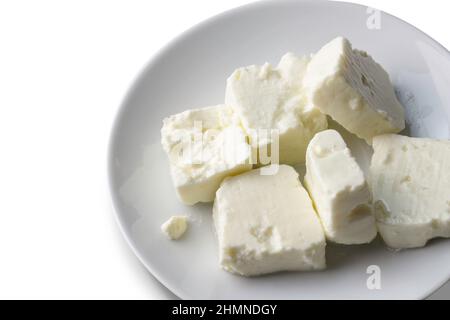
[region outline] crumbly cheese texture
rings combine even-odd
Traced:
[[[161,227],[162,232],[170,239],[172,240],[176,240],[183,236],[187,229],[188,225],[188,218],[185,216],[172,216],[171,218],[164,223]]]
[[[400,135],[388,134],[375,137],[373,141],[374,154],[372,159],[370,171],[370,182],[373,194],[375,213],[379,232],[388,246],[394,248],[408,248],[424,246],[428,240],[437,237],[450,237],[450,141],[444,141],[421,138],[412,138]]]
[[[308,65],[303,81],[303,85],[310,101],[324,113],[330,116],[348,130],[363,139],[370,144],[374,136],[387,133],[396,133],[404,129],[405,125],[403,107],[397,99],[387,72],[365,52],[353,49],[349,41],[343,37],[338,37],[327,44],[318,51]]]
[[[245,134],[236,116],[231,108],[225,105],[219,105],[205,108],[189,110],[169,117],[163,120],[163,126],[161,130],[161,139],[162,145],[169,158],[172,178],[175,188],[180,199],[185,204],[192,205],[198,202],[210,202],[214,200],[216,191],[225,177],[241,173],[252,168],[250,161],[251,151]]]
[[[377,232],[371,205],[371,195],[363,173],[340,134],[334,130],[326,130],[316,134],[308,146],[306,156],[306,168],[305,183],[322,223],[327,239],[340,244],[357,244],[370,243],[376,236]]]
[[[298,57],[291,53],[284,55],[276,68],[267,63],[262,66],[253,65],[235,70],[227,81],[225,103],[233,107],[240,118],[244,128],[249,136],[253,147],[258,151],[271,154],[272,145],[279,151],[278,158],[279,163],[293,164],[304,163],[306,148],[308,143],[315,133],[327,128],[326,116],[312,105],[308,104],[302,89],[302,79],[309,61],[310,57]],[[264,164],[269,164],[259,156],[258,161]]]
[[[313,208],[311,200],[299,180],[297,172],[291,167],[286,165],[280,165],[278,172],[274,175],[261,175],[261,169],[256,169],[237,176],[225,179],[218,191],[213,209],[213,218],[218,237],[220,266],[229,272],[247,276],[253,276],[280,271],[309,270],[325,269],[325,237],[319,220]]]

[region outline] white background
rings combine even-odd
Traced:
[[[140,264],[126,245],[115,222],[107,187],[106,164],[106,153],[109,134],[116,111],[130,83],[139,71],[160,48],[184,30],[205,19],[226,10],[252,1],[237,0],[215,1],[210,0],[118,1],[107,0],[47,1],[0,0],[0,298],[76,298],[166,299],[175,297],[158,283]],[[443,0],[412,1],[364,0],[355,2],[378,8],[402,18],[427,33],[449,49],[450,43],[448,13]],[[433,296],[437,298],[450,298],[450,284]]]

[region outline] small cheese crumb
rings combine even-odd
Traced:
[[[165,233],[168,238],[172,240],[176,240],[178,239],[186,232],[188,224],[188,218],[185,216],[172,216],[171,218],[164,223],[161,227],[162,232]]]

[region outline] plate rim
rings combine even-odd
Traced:
[[[235,7],[212,16],[193,25],[176,36],[154,52],[129,83],[125,93],[115,113],[109,133],[109,138],[107,146],[107,176],[109,193],[112,201],[112,209],[115,220],[119,227],[120,232],[130,248],[139,261],[153,277],[173,294],[180,299],[192,299],[188,293],[184,292],[173,286],[158,272],[149,264],[147,264],[135,245],[131,235],[125,229],[123,218],[123,214],[120,213],[118,195],[114,187],[114,148],[119,125],[127,108],[128,102],[132,97],[142,79],[155,64],[162,57],[168,52],[181,40],[221,18],[238,13],[243,10],[261,7],[268,5],[287,3],[296,3],[325,4],[344,5],[352,7],[368,8],[369,6],[344,1],[326,0],[260,0]],[[417,33],[428,39],[437,47],[436,50],[440,50],[450,58],[450,51],[444,46],[423,31],[406,21],[382,10],[382,14],[405,25],[409,29],[413,32]],[[433,287],[417,297],[417,299],[426,299],[450,281],[450,270],[446,278],[432,286]]]

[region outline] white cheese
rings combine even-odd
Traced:
[[[161,227],[162,232],[170,239],[172,240],[176,240],[178,239],[186,232],[188,224],[188,220],[186,216],[172,216],[171,218],[164,223]]]
[[[251,149],[247,142],[247,138],[231,108],[224,105],[219,105],[205,108],[189,110],[164,119],[161,134],[161,141],[170,161],[172,179],[178,195],[182,202],[190,205],[200,202],[210,202],[214,200],[215,193],[223,179],[228,176],[237,174],[252,169],[250,161]]]
[[[305,184],[310,194],[322,223],[327,239],[337,243],[346,244],[357,244],[368,243],[376,237],[377,232],[370,202],[371,198],[370,192],[363,173],[344,141],[338,132],[334,130],[327,130],[316,134],[308,146],[306,156],[306,167]]]
[[[349,131],[364,139],[370,144],[373,137],[385,133],[395,133],[404,129],[404,111],[402,106],[398,101],[388,75],[384,69],[365,52],[353,49],[349,41],[339,36],[321,48],[308,65],[303,81],[304,87],[310,101],[324,113],[330,116]]]
[[[240,117],[243,126],[249,136],[252,146],[259,151],[259,164],[280,163],[285,163],[289,164],[304,163],[304,159],[307,145],[316,132],[326,129],[327,125],[326,116],[320,113],[318,109],[307,103],[301,85],[304,73],[310,57],[298,57],[289,52],[281,60],[277,68],[273,68],[269,63],[259,66],[254,65],[238,69],[228,78],[227,83],[225,102],[233,108]],[[261,154],[270,155],[270,157],[262,157]]]
[[[450,141],[443,141],[421,138],[412,138],[399,135],[389,134],[375,137],[373,141],[374,153],[371,164],[370,173],[370,182],[373,194],[375,211],[379,232],[388,246],[394,248],[408,248],[424,246],[429,239],[437,237],[450,237]]]
[[[230,272],[247,276],[251,276],[280,271],[297,270],[315,270],[325,268],[325,237],[319,220],[313,208],[311,200],[299,181],[297,172],[291,166],[281,165],[276,175],[261,175],[261,168],[234,177],[226,178],[217,192],[213,210],[213,217],[218,238],[220,266]]]

